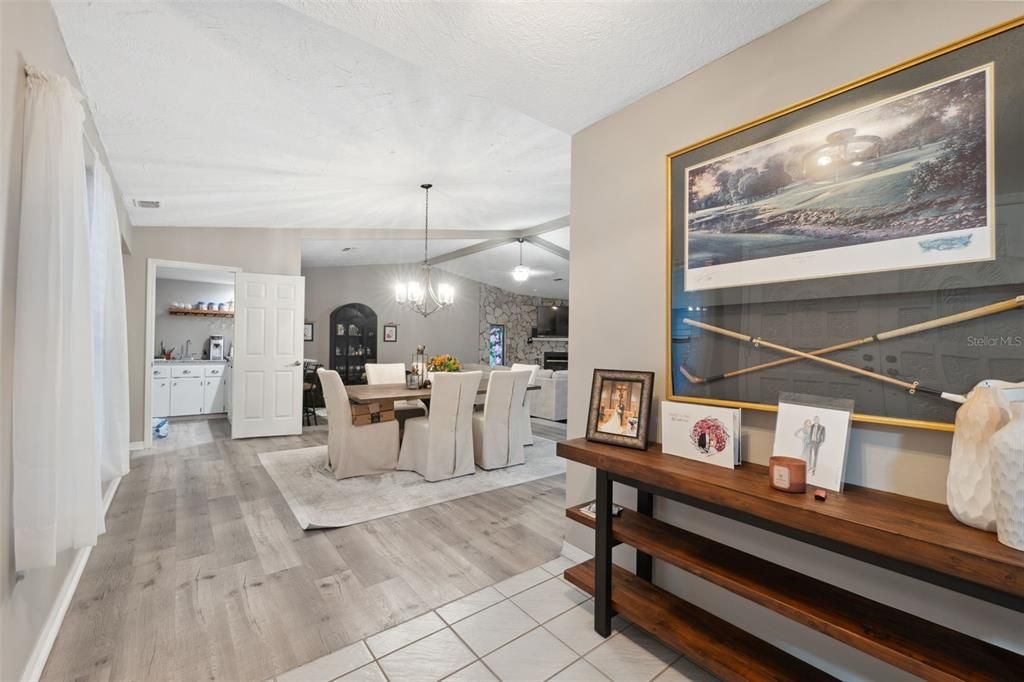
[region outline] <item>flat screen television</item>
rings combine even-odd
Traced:
[[[539,338],[548,337],[567,337],[569,330],[569,312],[567,306],[538,306],[537,311],[537,321],[534,336]]]

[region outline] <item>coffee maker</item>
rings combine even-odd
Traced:
[[[224,336],[215,335],[209,337],[209,351],[208,355],[210,360],[224,360]]]

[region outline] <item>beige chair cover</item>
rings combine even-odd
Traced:
[[[523,445],[524,436],[520,414],[523,410],[523,403],[530,377],[530,371],[512,371],[508,372],[494,372],[490,375],[483,413],[474,414],[473,427],[475,461],[481,468],[489,470],[526,463]]]
[[[396,468],[399,443],[399,431],[398,422],[394,421],[358,426],[352,425],[352,414],[347,392],[337,371],[320,368],[317,372],[323,391],[328,414],[329,429],[327,465],[337,479],[385,472]]]
[[[405,432],[399,457],[398,469],[416,471],[429,481],[437,481],[475,473],[472,427],[473,406],[482,376],[481,372],[466,372],[462,373],[437,373],[433,375],[432,383],[430,416],[411,419],[405,422]]]

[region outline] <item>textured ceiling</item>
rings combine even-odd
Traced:
[[[421,182],[434,181],[431,225],[443,229],[507,229],[528,227],[569,213],[570,134],[819,4],[820,0],[690,0],[678,2],[559,3],[323,2],[54,2],[69,51],[78,69],[116,177],[128,198],[161,200],[161,209],[129,209],[136,225],[288,227],[417,228],[422,220]]]
[[[381,239],[352,240],[302,239],[302,267],[399,264],[422,262],[424,245],[421,239]],[[429,243],[429,257],[433,258],[456,250],[477,244],[484,240],[431,239]]]

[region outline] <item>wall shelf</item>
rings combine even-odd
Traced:
[[[168,313],[172,315],[184,315],[206,317],[229,318],[233,318],[236,312],[232,311],[202,310],[193,309],[176,308],[168,308]]]

